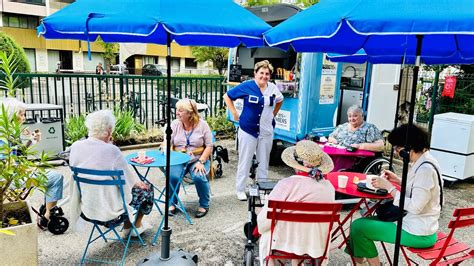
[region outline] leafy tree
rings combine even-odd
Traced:
[[[17,44],[14,39],[5,33],[0,31],[0,52],[4,52],[5,58],[10,59],[9,62],[2,63],[4,59],[0,59],[2,65],[8,64],[11,70],[16,73],[30,73],[30,67],[29,62],[24,51],[22,47]],[[7,82],[12,82],[6,80],[7,74],[2,67],[0,71],[0,89],[6,89]],[[12,80],[16,80],[14,84],[10,85],[20,88],[23,87],[27,84],[26,79],[22,79],[12,78]]]
[[[196,63],[197,62],[205,62],[209,60],[213,62],[213,64],[218,70],[220,75],[222,75],[223,71],[227,66],[228,59],[229,49],[225,48],[207,47],[192,47],[192,53],[195,58]]]
[[[106,72],[109,73],[110,73],[110,68],[113,61],[115,60],[116,56],[116,55],[119,51],[119,45],[116,43],[108,43],[104,42],[100,37],[97,40],[98,44],[101,45],[104,50],[103,55],[105,61],[106,67]]]

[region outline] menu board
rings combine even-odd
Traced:
[[[229,77],[229,81],[232,82],[241,82],[241,76],[242,66],[240,65],[235,64],[231,64],[230,66]]]

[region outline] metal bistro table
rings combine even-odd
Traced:
[[[390,199],[393,197],[389,194],[383,195],[379,195],[363,192],[357,190],[357,185],[354,181],[354,177],[358,178],[360,182],[365,182],[366,178],[366,174],[351,172],[331,172],[326,175],[326,179],[329,180],[334,187],[336,192],[348,195],[353,197],[360,198],[359,202],[353,207],[346,217],[342,220],[337,228],[333,231],[332,236],[332,242],[339,236],[336,232],[340,231],[344,239],[341,244],[337,245],[339,249],[347,242],[348,238],[344,232],[344,226],[350,219],[352,222],[352,217],[362,204],[368,209],[362,216],[364,217],[372,215],[380,203],[385,199]],[[338,175],[344,175],[348,177],[348,180],[346,188],[342,188],[338,187]],[[372,205],[367,202],[368,199],[377,201]],[[399,189],[399,185],[392,183],[394,185]]]
[[[131,161],[131,159],[137,157],[138,153],[133,153],[125,157],[127,161],[132,166],[137,174],[141,180],[149,184],[158,192],[159,196],[154,198],[154,204],[161,215],[164,215],[158,204],[166,202],[161,198],[164,196],[165,190],[159,188],[149,181],[147,178],[149,171],[153,168],[158,168],[160,169],[166,166],[166,157],[164,153],[160,151],[156,150],[146,150],[146,157],[151,157],[155,160],[153,162],[146,164],[141,164]],[[183,171],[191,157],[187,154],[183,153],[174,151],[171,151],[170,166],[179,165],[183,165]],[[192,225],[192,222],[188,214],[185,209],[184,205],[177,194],[177,188],[181,185],[180,181],[175,188],[171,186],[171,193],[170,202],[173,202],[176,196],[178,203],[176,207],[184,214],[188,222]],[[152,243],[155,244],[160,233],[164,221],[164,217],[163,217]],[[138,170],[140,168],[146,168],[144,174]]]
[[[338,171],[344,169],[350,169],[354,164],[358,158],[371,157],[375,156],[375,152],[359,149],[353,152],[346,151],[346,147],[335,146],[328,144],[320,144],[323,151],[329,155],[332,159],[334,163],[334,171]]]

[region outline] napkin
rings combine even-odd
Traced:
[[[141,159],[138,156],[129,160],[135,163],[142,164],[149,164],[153,162],[154,162],[154,158],[153,157],[145,156],[145,157]]]

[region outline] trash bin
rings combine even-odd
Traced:
[[[54,157],[65,149],[64,134],[63,111],[62,106],[50,104],[27,104],[26,115],[27,118],[24,124],[31,133],[37,130],[41,133],[41,140],[38,142],[32,145],[32,150],[40,153],[44,152]]]

